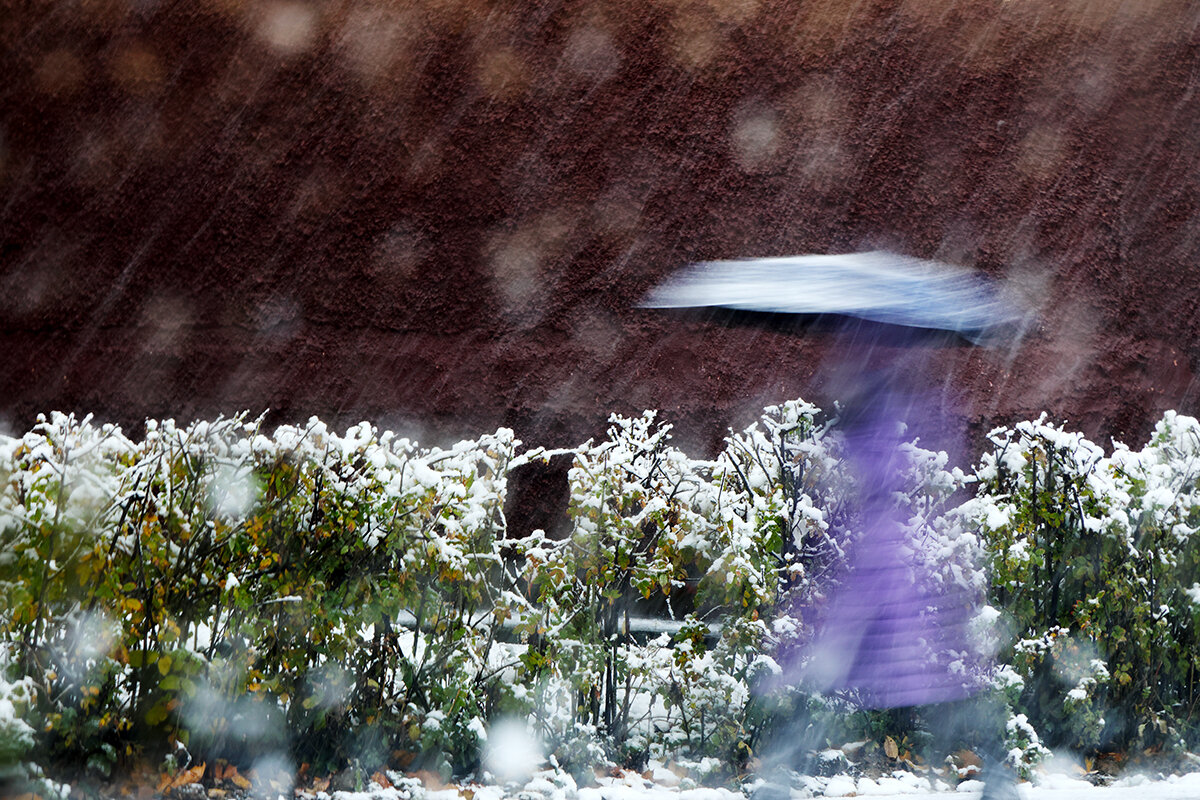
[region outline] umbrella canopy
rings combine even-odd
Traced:
[[[689,308],[709,306],[745,311],[810,315],[835,314],[898,326],[953,331],[978,344],[1019,332],[1027,314],[993,282],[978,272],[936,261],[919,259],[883,251],[857,253],[782,257],[703,262],[689,266],[654,289],[640,305],[647,308]]]

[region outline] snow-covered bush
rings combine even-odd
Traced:
[[[41,689],[36,711],[44,718],[50,751],[106,773],[117,758],[132,754],[152,731],[213,753],[241,755],[296,739],[311,761],[344,758],[351,747],[382,752],[396,744],[462,766],[474,759],[477,748],[471,721],[487,713],[488,691],[481,679],[495,633],[508,615],[502,549],[506,476],[517,443],[506,429],[447,449],[425,448],[362,423],[337,436],[315,419],[302,427],[283,426],[267,437],[256,421],[222,419],[179,428],[171,421],[149,423],[144,441],[134,444],[114,428],[55,414],[23,437],[2,442],[4,488],[0,495],[1,579],[6,590],[1,622],[25,672]]]
[[[1042,745],[1037,733],[1024,714],[1015,714],[1009,718],[1006,725],[1004,741],[1006,762],[1024,779],[1029,779],[1035,767],[1051,755],[1051,751]]]
[[[577,448],[569,475],[571,532],[565,540],[551,541],[539,532],[519,545],[532,602],[519,629],[528,634],[530,646],[524,657],[525,678],[539,688],[532,713],[540,719],[545,740],[565,764],[580,729],[601,731],[607,738],[612,756],[625,745],[633,728],[644,723],[646,710],[634,698],[654,690],[643,682],[654,677],[644,654],[636,651],[627,624],[635,598],[663,597],[669,605],[687,584],[689,572],[706,540],[707,523],[701,512],[708,483],[702,467],[669,445],[669,426],[657,425],[653,412],[636,419],[613,416],[606,441],[586,443]]]
[[[798,401],[771,407],[712,459],[692,459],[674,446],[655,414],[612,418],[607,437],[571,449],[569,535],[508,540],[503,510],[510,469],[553,453],[525,450],[507,429],[444,448],[426,447],[363,423],[339,435],[317,420],[264,432],[261,421],[241,417],[182,425],[152,421],[136,443],[114,427],[55,413],[18,438],[0,437],[0,641],[12,654],[10,687],[29,687],[17,714],[0,717],[0,766],[21,763],[31,742],[39,758],[62,759],[106,775],[117,762],[169,745],[187,747],[196,756],[249,761],[279,753],[320,767],[394,759],[448,772],[474,767],[492,720],[516,717],[559,763],[583,773],[602,760],[689,759],[712,775],[736,773],[794,708],[816,716],[842,713],[854,696],[820,698],[792,685],[813,629],[811,612],[833,592],[862,529],[855,476],[844,460],[839,430],[814,406]],[[1039,420],[996,431],[972,476],[915,442],[902,445],[894,500],[908,540],[900,556],[935,598],[977,604],[987,586],[979,563],[985,546],[992,579],[990,604],[976,615],[980,651],[1001,653],[993,687],[1009,705],[1009,757],[1023,771],[1033,767],[1047,745],[1172,747],[1195,738],[1200,614],[1200,422],[1168,413],[1142,451],[1118,445],[1110,457],[1085,438]],[[630,632],[629,619],[653,609],[675,621],[669,633],[646,640]],[[929,653],[968,682],[979,681],[973,652]],[[889,715],[865,715],[862,737],[904,736]]]
[[[1141,452],[1117,443],[1111,457],[1081,435],[1039,420],[995,430],[988,436],[994,449],[984,454],[976,471],[977,492],[963,512],[975,521],[987,542],[991,558],[993,602],[1012,619],[1016,641],[1009,657],[1026,681],[1020,707],[1051,744],[1090,747],[1102,744],[1177,747],[1186,728],[1194,729],[1192,711],[1200,697],[1194,677],[1200,661],[1197,638],[1198,608],[1189,591],[1200,566],[1200,488],[1200,424],[1193,418],[1167,413]]]
[[[811,631],[805,610],[834,588],[858,533],[855,484],[841,456],[840,438],[815,406],[796,401],[767,408],[759,422],[727,438],[725,449],[712,461],[691,460],[670,444],[669,426],[658,424],[652,412],[633,419],[613,416],[607,440],[578,447],[570,474],[572,533],[557,543],[537,534],[522,545],[532,604],[524,629],[531,635],[525,677],[560,699],[553,713],[542,712],[547,742],[570,741],[579,724],[602,733],[614,758],[635,750],[663,758],[716,759],[729,771],[748,761],[778,710],[793,707],[795,668]],[[946,469],[946,455],[927,451],[913,443],[903,447],[903,491],[895,498],[910,532],[909,566],[939,584],[954,584],[956,596],[976,600],[984,590],[979,541],[947,507],[966,479],[961,471]],[[624,625],[634,601],[654,600],[683,623],[671,642],[634,643]],[[964,663],[967,653],[931,653],[943,665],[961,664],[965,682],[974,680]],[[562,686],[573,687],[572,715],[562,716]]]
[[[744,721],[752,702],[751,683],[770,660],[761,653],[773,646],[766,621],[792,610],[782,599],[840,553],[825,539],[828,523],[809,489],[834,462],[800,454],[801,446],[815,451],[815,408],[796,402],[783,409],[768,409],[767,432],[757,426],[729,440],[729,448],[714,461],[692,460],[670,444],[669,426],[658,424],[652,412],[635,419],[613,416],[607,439],[577,447],[570,475],[572,533],[560,542],[537,535],[520,544],[532,602],[522,627],[531,645],[524,657],[525,678],[540,688],[532,712],[542,720],[544,738],[559,756],[581,727],[601,733],[612,757],[625,758],[637,753],[698,758],[715,755],[728,764],[748,758],[751,733]],[[626,627],[630,613],[650,600],[684,623],[672,641],[635,642]]]
[[[805,603],[842,563],[849,526],[852,485],[838,454],[837,436],[831,436],[819,408],[798,400],[766,408],[760,420],[742,432],[728,435],[725,448],[713,465],[713,479],[725,501],[712,515],[714,526],[712,551],[702,588],[711,602],[767,611],[793,603]]]
[[[35,731],[24,718],[35,692],[33,681],[28,678],[10,680],[8,673],[13,669],[8,646],[0,646],[0,784],[11,794],[28,793],[58,800],[65,800],[70,788],[46,779],[40,766],[28,760],[35,743]]]

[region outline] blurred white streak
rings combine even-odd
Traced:
[[[253,790],[254,796],[261,797],[277,796],[283,798],[292,798],[295,781],[295,772],[294,765],[288,757],[281,753],[272,753],[255,761],[250,771],[254,777],[254,785]]]
[[[339,709],[344,705],[355,685],[355,679],[353,674],[338,664],[328,663],[317,669],[312,679],[312,687],[317,704],[321,709],[332,710]]]
[[[567,42],[563,54],[564,64],[570,71],[598,82],[605,80],[616,72],[620,64],[621,56],[610,35],[602,29],[594,26],[586,26],[574,31]]]
[[[118,631],[115,622],[102,612],[81,612],[73,619],[65,623],[61,634],[63,643],[57,661],[61,666],[64,675],[71,683],[78,684],[85,682],[89,672],[100,658],[106,656],[113,650]]]
[[[316,9],[304,2],[274,2],[266,5],[262,10],[256,31],[260,38],[277,51],[286,54],[292,54],[305,50],[311,45],[315,32],[317,20]]]
[[[919,259],[883,251],[860,253],[798,256],[706,262],[690,266],[655,288],[641,305],[648,308],[681,308],[715,306],[744,311],[799,314],[840,314],[876,322],[913,327],[955,331],[978,343],[1007,328],[1021,326],[1027,314],[1002,294],[998,287],[977,272],[935,261]]]
[[[741,115],[734,125],[731,135],[731,144],[736,161],[743,170],[753,172],[769,164],[779,149],[780,141],[780,126],[777,112],[771,108],[759,108]]]
[[[499,720],[489,731],[484,748],[483,767],[503,783],[527,780],[545,759],[541,743],[522,721],[514,719]]]
[[[249,465],[240,465],[222,464],[216,470],[208,489],[208,501],[213,512],[226,520],[235,521],[245,518],[258,500],[260,488]]]

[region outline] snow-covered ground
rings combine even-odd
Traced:
[[[502,786],[473,784],[436,788],[429,787],[412,778],[389,774],[396,784],[385,788],[373,783],[367,790],[358,792],[341,791],[308,795],[316,800],[509,800],[705,800],[745,800],[756,796],[754,783],[739,791],[726,788],[694,787],[663,771],[654,770],[650,780],[638,773],[626,772],[616,777],[599,778],[594,786],[578,786],[568,774],[552,771],[539,772],[527,780]],[[1200,773],[1154,779],[1140,774],[1123,778],[1106,787],[1094,786],[1086,781],[1062,775],[1044,775],[1034,784],[1022,783],[1018,789],[1021,800],[1200,800]],[[984,786],[980,781],[965,781],[953,788],[904,773],[896,773],[896,777],[858,778],[843,775],[824,778],[803,778],[788,791],[791,800],[826,797],[861,797],[873,800],[908,800],[936,797],[946,800],[977,800]],[[773,788],[761,795],[775,800],[787,797],[783,789]]]

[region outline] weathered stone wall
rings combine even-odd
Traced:
[[[660,277],[694,259],[885,248],[972,265],[1015,282],[1044,309],[1041,323],[1016,352],[942,350],[923,368],[976,426],[1049,412],[1093,434],[1137,440],[1166,407],[1196,412],[1200,276],[1200,37],[1196,7],[1182,0],[636,0],[513,4],[470,0],[79,1],[2,0],[0,35],[0,413],[17,429],[48,408],[87,412],[135,426],[144,416],[194,417],[269,407],[276,419],[371,420],[434,437],[510,424],[526,439],[558,445],[597,433],[609,412],[661,408],[689,445],[708,448],[726,424],[743,424],[765,403],[799,395],[826,403],[819,367],[830,346],[821,331],[634,310],[632,303]]]

